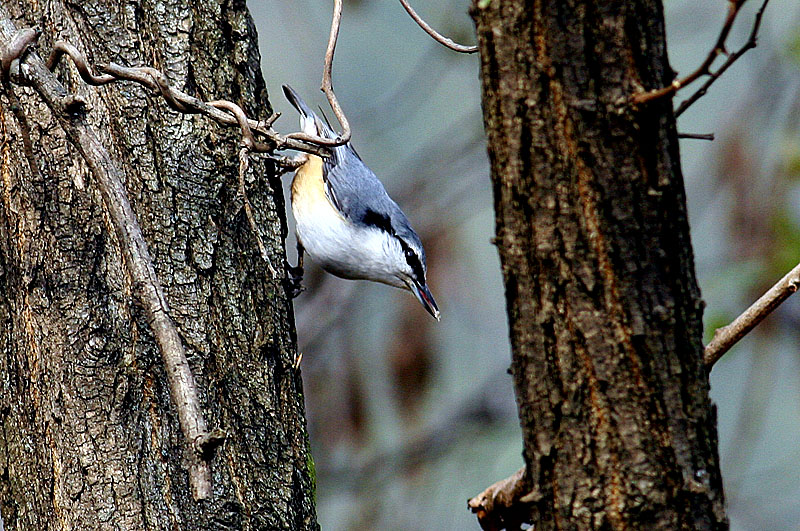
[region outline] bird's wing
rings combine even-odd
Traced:
[[[420,253],[424,269],[425,257],[421,242],[411,227],[405,215],[399,207],[387,194],[382,184],[373,173],[364,163],[351,145],[348,144],[331,148],[331,156],[324,159],[323,166],[323,179],[326,195],[336,209],[347,219],[354,223],[375,227],[401,239],[406,244],[412,244]],[[288,101],[301,113],[301,126],[306,133],[319,135],[328,138],[337,137],[326,117],[321,119],[290,86],[284,84],[283,88]]]
[[[410,228],[408,220],[398,205],[389,197],[382,184],[374,174],[361,160],[349,145],[334,148],[334,155],[323,162],[323,178],[327,196],[344,217],[355,223],[365,224],[385,231],[390,234],[404,238],[407,242],[410,238],[418,241],[418,237]]]

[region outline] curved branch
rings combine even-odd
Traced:
[[[54,42],[53,49],[46,63],[47,70],[53,71],[57,65],[61,57],[66,54],[71,58],[83,80],[90,85],[96,86],[106,84],[116,80],[113,76],[107,74],[99,76],[95,75],[87,64],[82,54],[71,44],[61,40]]]
[[[329,104],[342,127],[342,131],[336,139],[331,139],[299,132],[286,135],[289,139],[300,140],[321,146],[333,147],[343,145],[350,141],[351,135],[350,125],[337,99],[332,87],[332,66],[342,15],[342,0],[334,0],[334,9],[328,43],[326,50],[321,89],[327,97]]]
[[[16,31],[4,48],[0,57],[0,72],[4,78],[8,79],[10,74],[11,66],[13,62],[20,59],[30,45],[37,41],[42,32],[39,28],[25,28]]]
[[[143,307],[163,360],[171,397],[176,406],[180,426],[191,452],[189,479],[194,499],[208,499],[212,493],[208,451],[211,446],[203,447],[216,438],[210,437],[200,404],[199,394],[177,329],[170,316],[170,310],[137,219],[127,198],[122,172],[86,121],[84,113],[70,112],[70,104],[73,100],[51,72],[34,53],[25,57],[25,77],[57,119],[69,140],[80,152],[97,183],[120,245],[126,267],[133,280],[135,292]],[[0,5],[0,35],[4,40],[12,42],[16,29],[4,9]]]
[[[124,67],[113,63],[96,66],[105,75],[97,76],[93,74],[83,55],[72,45],[63,41],[57,41],[45,67],[52,71],[58,63],[62,56],[67,55],[74,63],[84,81],[91,85],[101,85],[117,80],[133,81],[144,86],[154,93],[161,95],[172,109],[185,114],[201,113],[224,125],[241,125],[236,116],[210,105],[170,85],[162,72],[151,67]],[[291,135],[282,136],[270,128],[279,115],[274,114],[265,121],[246,120],[251,130],[256,132],[268,138],[274,145],[272,150],[283,149],[291,149],[328,157],[328,151],[314,142],[313,138],[295,138]],[[11,64],[13,57],[6,62]]]
[[[157,83],[151,73],[156,70],[149,68],[129,68],[112,63],[105,65],[99,65],[98,69],[117,78],[136,82],[163,96],[176,103],[188,111],[181,111],[174,106],[179,112],[200,113],[205,115],[221,124],[230,125],[241,125],[236,116],[202,101],[170,85]],[[326,149],[315,144],[309,140],[292,138],[292,135],[281,136],[270,128],[275,118],[275,114],[266,121],[261,122],[250,119],[247,122],[251,130],[263,135],[276,144],[274,149],[293,149],[325,157],[329,154]],[[223,100],[216,100],[218,103]]]
[[[273,150],[274,146],[267,144],[257,142],[253,135],[248,119],[242,108],[232,102],[225,100],[217,100],[208,102],[209,106],[227,111],[234,115],[242,131],[242,143],[249,151],[264,152],[269,152]]]
[[[185,105],[176,97],[179,91],[170,86],[164,74],[160,71],[151,67],[138,67],[137,70],[151,77],[163,98],[171,108],[181,113],[188,114],[192,114],[200,112],[189,105]]]
[[[325,94],[334,113],[342,126],[342,132],[337,140],[343,144],[350,140],[351,134],[349,123],[339,104],[332,87],[332,66],[342,15],[342,0],[335,0],[330,33],[325,55],[325,63],[323,71],[323,77],[321,85],[321,89]]]
[[[407,0],[399,0],[402,5],[414,21],[429,35],[435,40],[446,47],[454,51],[461,53],[466,53],[470,54],[478,51],[478,46],[468,46],[459,44],[442,35],[435,30],[420,17],[409,4]]]

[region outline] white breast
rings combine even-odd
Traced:
[[[406,287],[394,274],[394,265],[390,259],[391,245],[390,236],[376,228],[356,226],[347,220],[329,201],[324,191],[322,176],[322,159],[310,154],[307,162],[297,170],[292,183],[292,209],[296,222],[296,235],[313,261],[332,274],[349,279],[363,279],[381,282],[398,287]]]

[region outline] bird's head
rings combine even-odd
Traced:
[[[426,278],[426,260],[425,253],[418,238],[408,238],[396,237],[397,245],[393,246],[392,253],[396,271],[395,275],[400,282],[396,283],[399,287],[407,289],[413,293],[427,311],[438,321],[440,317],[440,311],[427,285]]]

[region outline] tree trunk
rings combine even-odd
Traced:
[[[41,99],[30,88],[14,87],[30,126],[34,163],[24,154],[23,135],[6,92],[0,102],[0,468],[0,510],[7,529],[315,529],[312,464],[307,441],[299,373],[293,367],[296,351],[292,310],[280,278],[272,279],[263,263],[237,194],[239,133],[202,117],[174,112],[159,98],[134,83],[120,82],[98,88],[85,86],[72,66],[61,66],[56,71],[63,84],[87,100],[91,125],[126,176],[128,196],[141,225],[194,374],[209,428],[222,428],[228,436],[211,462],[213,495],[203,502],[193,502],[188,483],[188,452],[170,396],[163,365],[97,188],[84,162]],[[162,69],[171,83],[205,100],[224,98],[240,104],[251,117],[266,118],[270,113],[254,28],[244,2],[169,0],[123,2],[41,0],[22,3],[3,1],[4,9],[15,12],[17,27],[37,25],[44,30],[39,46],[45,56],[56,38],[73,43],[94,64],[111,62]],[[286,230],[281,183],[267,164],[254,157],[248,192],[274,267],[285,277],[283,242]]]
[[[596,2],[585,0],[476,0],[473,8],[482,59],[483,102],[495,199],[497,240],[505,283],[513,356],[512,367],[524,441],[524,512],[537,529],[714,529],[726,527],[714,411],[708,395],[708,380],[702,361],[702,304],[695,277],[672,104],[667,98],[636,109],[628,103],[633,93],[670,84],[673,74],[667,60],[662,7],[660,1]]]

